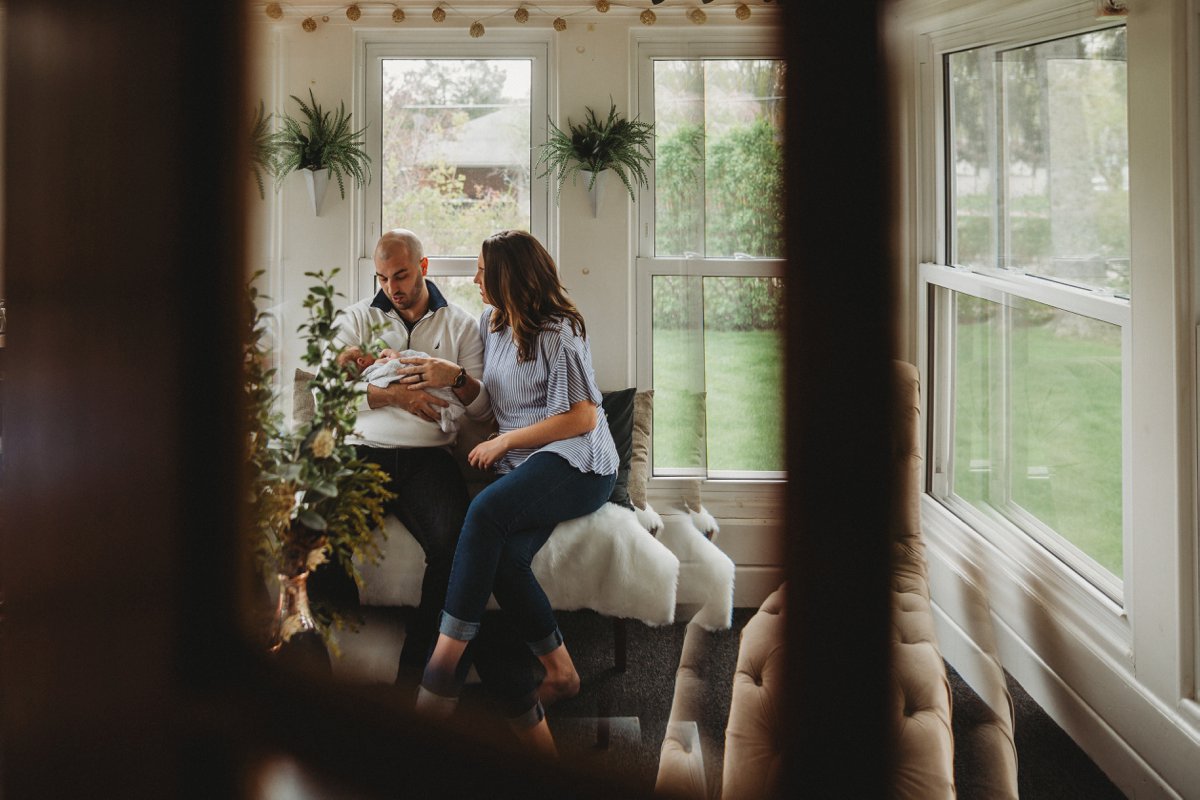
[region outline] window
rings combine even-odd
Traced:
[[[1115,600],[1121,598],[1125,563],[1125,408],[1130,300],[1129,156],[1127,143],[1125,29],[1117,27],[1016,46],[995,45],[944,55],[946,214],[946,265],[923,267],[934,309],[930,338],[942,405],[935,412],[933,493],[987,534],[1011,528],[1031,537]]]
[[[653,451],[654,475],[720,478],[778,478],[783,476],[783,266],[782,129],[784,64],[763,45],[642,42],[639,48],[639,118],[655,123],[655,162],[650,186],[638,204],[640,230],[638,268],[639,302],[639,385],[652,385],[656,394]]]
[[[363,213],[360,282],[371,277],[370,249],[382,231],[399,226],[415,230],[424,243],[432,277],[451,300],[473,312],[482,310],[477,289],[472,284],[480,242],[499,229],[514,228],[529,230],[549,245],[548,204],[545,189],[532,180],[531,152],[544,136],[547,97],[546,44],[538,42],[470,47],[461,42],[439,45],[425,36],[420,43],[368,42],[365,46],[365,99],[368,145],[376,178],[367,188]]]

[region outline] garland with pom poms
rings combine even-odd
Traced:
[[[632,0],[628,3],[621,0],[593,0],[592,4],[553,19],[552,26],[555,31],[562,32],[568,28],[567,18],[583,13],[594,12],[607,15],[615,6],[637,11],[630,6],[635,2],[640,4],[643,0]],[[708,21],[708,15],[700,7],[684,8],[675,8],[694,24],[701,25]],[[469,35],[473,38],[479,38],[485,35],[484,21],[507,12],[499,11],[472,21],[468,28]],[[300,24],[303,30],[309,33],[315,32],[319,23],[330,23],[330,14],[305,16]],[[281,2],[269,2],[262,6],[265,15],[272,20],[278,21],[284,18],[285,12]],[[376,3],[366,2],[367,7],[382,5],[391,7],[390,17],[393,22],[399,24],[407,19],[406,12],[394,3]],[[351,22],[358,22],[364,18],[363,6],[357,1],[344,7],[345,16]],[[737,5],[733,7],[733,16],[740,21],[747,21],[752,15],[750,4],[733,0]],[[432,11],[432,20],[440,24],[446,22],[449,15],[445,6],[439,3]],[[515,9],[513,18],[517,23],[524,24],[530,20],[530,11],[523,4]],[[654,25],[658,18],[654,11],[648,8],[641,11],[638,18],[642,25]],[[650,0],[656,7],[667,0]],[[700,0],[707,5],[717,0]],[[763,4],[773,0],[761,0]],[[451,13],[460,14],[455,10],[451,9]]]

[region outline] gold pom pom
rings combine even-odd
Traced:
[[[397,7],[391,14],[392,20],[396,23],[402,23],[405,19],[405,14],[403,10]]]
[[[346,10],[346,16],[351,21],[358,21],[361,16],[361,11],[357,4],[351,4]]]
[[[608,0],[597,0],[595,7],[599,13],[607,13],[610,9],[610,4]]]
[[[653,25],[656,21],[656,15],[652,10],[646,9],[640,13],[640,20],[643,25]]]
[[[691,10],[688,16],[691,21],[696,24],[704,24],[707,19],[705,12],[698,8]]]
[[[303,30],[310,33],[316,30],[317,24],[315,20],[311,17],[306,17],[302,22],[302,26]]]
[[[484,26],[480,22],[476,21],[470,26],[469,33],[472,38],[478,38],[483,36],[485,32]]]
[[[439,6],[434,9],[432,13],[432,17],[435,22],[441,23],[445,21],[446,17],[446,11],[441,7]]]
[[[751,16],[751,10],[748,5],[743,3],[736,8],[735,13],[736,18],[743,21],[747,19]]]
[[[521,7],[514,13],[514,19],[519,23],[523,24],[527,22],[529,18],[529,13],[525,8]]]
[[[280,19],[283,15],[282,9],[279,3],[272,2],[267,5],[265,9],[266,15],[270,18],[276,20]]]
[[[567,26],[566,20],[561,17],[557,17],[553,22],[553,26],[555,30],[561,32],[565,30]]]

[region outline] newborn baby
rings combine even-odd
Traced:
[[[421,351],[383,349],[377,359],[361,354],[355,356],[354,361],[362,370],[360,379],[378,387],[383,387],[404,377],[399,371],[407,365],[400,359],[417,357],[428,358],[428,354]],[[452,433],[457,429],[457,420],[465,411],[465,407],[455,394],[448,388],[425,389],[429,394],[449,402],[448,406],[442,408],[439,426],[443,432]]]

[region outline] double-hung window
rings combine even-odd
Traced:
[[[729,42],[641,41],[638,48],[638,117],[655,125],[655,160],[648,187],[638,201],[637,273],[639,385],[654,388],[653,475],[777,480],[783,476],[783,313],[783,62],[767,43]]]
[[[923,264],[932,382],[931,493],[998,544],[1014,534],[1029,538],[1115,601],[1122,600],[1127,547],[1128,355],[1130,351],[1130,218],[1125,27],[1113,26],[969,47],[939,52],[942,93],[942,221],[937,263]]]
[[[372,160],[373,181],[366,189],[359,233],[359,285],[369,293],[373,279],[372,248],[381,232],[397,227],[411,228],[422,240],[430,263],[429,274],[450,299],[472,312],[483,310],[477,288],[472,283],[481,241],[496,231],[511,228],[528,230],[552,248],[549,200],[544,184],[533,179],[531,155],[544,138],[548,93],[548,40],[526,37],[511,39],[500,34],[484,42],[442,41],[435,36],[360,40],[367,150]]]

